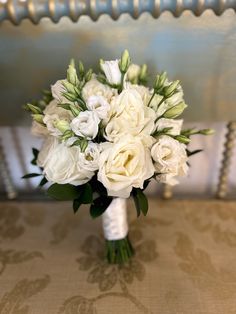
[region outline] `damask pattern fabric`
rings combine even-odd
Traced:
[[[102,234],[101,219],[91,220],[87,207],[82,207],[78,214],[74,215],[69,203],[47,202],[26,203],[4,202],[0,203],[0,314],[104,314],[108,313],[119,314],[149,313],[162,314],[235,314],[236,305],[236,203],[217,201],[162,201],[150,198],[150,210],[147,217],[136,218],[133,204],[129,202],[130,237],[137,253],[130,263],[124,266],[108,265],[104,258],[104,242]]]

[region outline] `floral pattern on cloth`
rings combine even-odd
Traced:
[[[136,251],[135,258],[124,266],[110,265],[104,259],[104,245],[101,231],[101,223],[99,219],[91,221],[86,207],[82,207],[80,215],[75,217],[71,212],[69,203],[42,202],[24,203],[0,203],[1,224],[6,226],[7,233],[2,232],[0,236],[0,264],[3,269],[0,275],[0,314],[101,314],[108,313],[121,314],[125,313],[132,314],[142,313],[165,314],[181,313],[186,314],[234,314],[236,306],[236,276],[234,240],[226,234],[235,233],[236,219],[236,202],[188,200],[166,201],[150,199],[150,216],[136,219],[133,204],[129,201],[128,210],[130,225],[130,237]],[[17,234],[18,227],[22,227],[23,232]]]

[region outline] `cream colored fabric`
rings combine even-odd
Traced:
[[[92,220],[85,206],[75,216],[69,203],[54,202],[36,203],[0,203],[0,314],[110,314],[132,314],[142,313],[165,314],[235,314],[236,308],[236,203],[216,201],[173,201],[167,202],[151,199],[149,216],[136,219],[133,204],[129,202],[130,230],[130,237],[136,251],[136,255],[128,266],[122,267],[108,265],[104,259],[104,241],[102,235],[101,219]]]

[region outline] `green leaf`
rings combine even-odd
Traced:
[[[142,212],[144,216],[146,216],[148,211],[148,201],[145,195],[141,189],[134,189],[132,193],[134,200],[137,212],[137,216],[140,216],[141,212]]]
[[[35,177],[40,176],[43,174],[35,173],[29,173],[31,174],[27,174],[23,176],[22,175],[22,179],[26,179]]]
[[[193,151],[187,150],[186,149],[187,155],[188,157],[201,152],[204,151],[202,149],[198,149]]]
[[[80,196],[80,198],[83,204],[89,204],[93,202],[93,192],[90,184],[88,183],[86,183],[86,184],[82,186],[84,187],[82,192]]]
[[[79,197],[81,193],[81,191],[78,187],[68,184],[60,184],[54,183],[56,184],[51,185],[47,191],[47,193],[49,196],[58,200],[63,200],[61,201],[68,200],[73,200]]]
[[[80,199],[79,197],[79,199],[75,199],[73,202],[73,209],[74,213],[76,213],[81,205],[82,205],[82,203]]]
[[[150,178],[149,180],[145,180],[144,182],[142,191],[144,191],[147,187],[151,181]]]
[[[39,152],[39,150],[35,148],[32,148],[33,158],[31,162],[32,165],[36,165],[37,160]]]
[[[107,194],[107,190],[106,189],[101,182],[97,180],[97,176],[96,175],[90,180],[90,184],[91,186],[93,191],[98,193],[101,196],[105,196],[106,198]]]
[[[97,198],[96,198],[93,203],[90,207],[90,214],[92,218],[96,218],[104,213],[107,208],[110,204],[112,200],[112,197],[109,197],[101,196]]]
[[[43,177],[39,184],[40,187],[44,186],[48,181],[45,177]]]
[[[82,185],[80,191],[80,196],[78,198],[73,201],[73,207],[74,213],[76,213],[81,205],[84,204],[91,204],[93,201],[93,192],[91,187],[89,183],[85,183],[87,184]]]

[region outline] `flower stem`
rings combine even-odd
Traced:
[[[124,239],[118,240],[106,240],[106,255],[108,263],[113,264],[122,264],[128,262],[130,258],[134,255],[134,250],[129,240],[128,236],[127,235]]]

